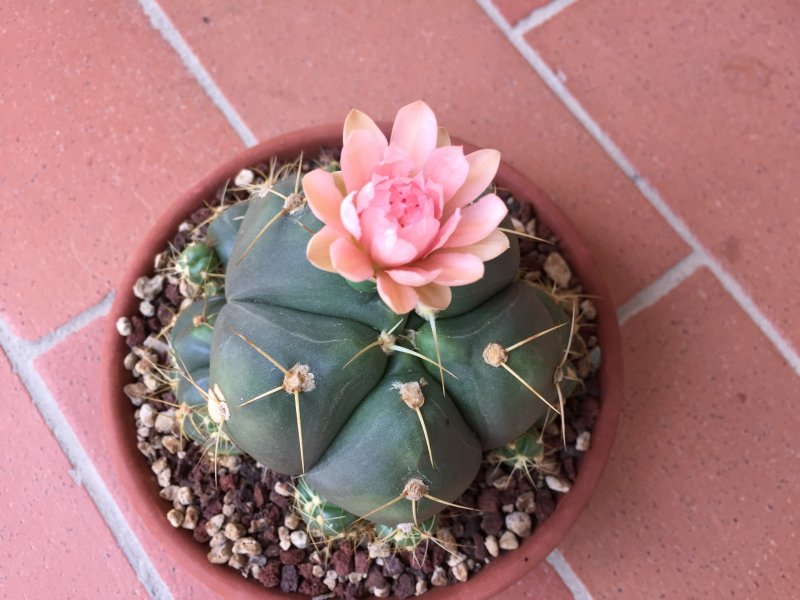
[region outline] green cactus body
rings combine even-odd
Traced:
[[[229,219],[209,228],[226,267],[225,284],[226,303],[219,310],[204,361],[193,345],[199,334],[190,328],[175,328],[172,343],[177,355],[195,377],[210,368],[210,385],[219,389],[225,406],[223,430],[239,448],[270,468],[293,476],[305,472],[303,480],[327,503],[394,530],[400,524],[425,522],[463,493],[479,470],[483,449],[503,446],[523,434],[552,406],[559,406],[554,378],[568,343],[568,317],[544,294],[515,281],[520,260],[516,239],[510,239],[510,249],[485,265],[485,278],[474,284],[453,288],[452,304],[432,320],[414,315],[395,315],[374,292],[358,291],[341,276],[312,267],[305,254],[309,239],[322,225],[304,204],[296,202],[296,177],[287,177],[262,197],[251,197],[244,220]],[[239,223],[241,227],[228,255],[227,246]]]
[[[326,539],[335,539],[344,535],[355,522],[358,517],[333,504],[318,494],[309,485],[302,476],[297,481],[295,496],[295,507],[303,519],[310,534],[315,537]]]
[[[176,261],[177,270],[193,284],[201,284],[206,282],[209,273],[213,272],[220,264],[219,259],[213,248],[207,244],[199,242],[195,242],[186,246]]]

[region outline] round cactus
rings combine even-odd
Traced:
[[[462,495],[478,471],[483,449],[501,447],[520,436],[549,409],[560,410],[555,376],[564,356],[569,334],[569,318],[541,291],[515,281],[520,252],[513,237],[508,251],[486,264],[486,277],[475,284],[454,288],[451,306],[434,317],[393,313],[374,292],[359,292],[342,278],[315,268],[304,257],[309,236],[322,225],[305,205],[286,211],[286,198],[295,193],[296,177],[286,177],[262,198],[251,198],[247,212],[240,229],[230,254],[219,257],[225,267],[225,297],[196,302],[182,312],[170,337],[177,362],[197,384],[208,380],[220,390],[227,416],[218,424],[235,445],[275,471],[304,477],[329,503],[386,526],[426,520]],[[178,386],[178,402],[198,403],[197,388],[187,382]]]

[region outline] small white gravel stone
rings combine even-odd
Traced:
[[[153,427],[155,424],[157,416],[157,412],[152,405],[148,403],[144,403],[138,410],[138,416],[140,424],[146,427]]]
[[[132,371],[139,359],[134,353],[130,353],[125,356],[123,361],[123,365],[127,370]]]
[[[337,574],[335,570],[328,570],[322,583],[332,591],[334,590],[337,582]]]
[[[170,485],[171,481],[171,469],[166,468],[157,475],[157,480],[159,484],[162,488]]]
[[[315,564],[312,568],[312,574],[314,577],[321,578],[325,575],[325,570],[321,565]]]
[[[229,542],[222,531],[219,531],[210,538],[209,544],[212,548],[227,544]]]
[[[515,503],[517,510],[525,512],[530,514],[535,512],[536,506],[535,499],[535,495],[533,491],[529,491],[519,495]]]
[[[160,293],[163,287],[164,280],[164,276],[159,275],[152,278],[146,277],[140,277],[135,283],[133,287],[133,292],[136,297],[142,300],[152,300]]]
[[[352,572],[347,575],[347,580],[352,584],[357,584],[362,578],[365,574],[354,572]]]
[[[374,542],[369,542],[367,547],[368,549],[369,557],[373,559],[390,557],[392,551],[389,545],[383,542],[373,541]]]
[[[545,261],[543,268],[545,272],[556,284],[559,288],[567,288],[571,277],[571,272],[569,267],[566,262],[560,254],[556,252],[550,253]]]
[[[228,562],[232,556],[232,552],[230,542],[228,542],[212,548],[210,552],[206,555],[210,563],[217,564],[224,564]]]
[[[373,595],[378,598],[387,598],[390,593],[390,586],[386,585],[386,586],[380,588],[376,587],[373,590]],[[329,589],[333,590],[334,588],[332,587]],[[334,586],[335,587],[335,583]]]
[[[592,320],[596,318],[597,314],[596,309],[591,299],[584,299],[580,304],[580,309],[583,314],[584,318],[588,320]]]
[[[552,490],[560,493],[564,493],[568,492],[571,488],[570,482],[562,478],[555,476],[551,475],[547,475],[545,478],[546,485]]]
[[[161,441],[163,446],[166,450],[172,454],[177,454],[180,450],[180,441],[177,437],[170,435],[163,437]]]
[[[174,485],[170,485],[161,489],[159,493],[160,497],[166,500],[170,501],[174,501],[177,495],[178,486]]]
[[[464,582],[467,581],[469,574],[466,564],[462,562],[455,566],[451,570],[455,579],[460,582]]]
[[[278,530],[279,540],[279,545],[283,550],[287,550],[291,547],[292,543],[290,538],[290,534],[289,530],[285,527],[281,526]]]
[[[132,323],[128,317],[120,317],[116,323],[116,328],[119,334],[123,336],[129,336],[133,332]]]
[[[447,585],[447,576],[445,570],[440,566],[436,566],[431,576],[431,584],[434,586],[442,586]]]
[[[262,548],[260,543],[253,538],[248,537],[236,540],[233,545],[233,552],[237,554],[244,554],[250,556],[258,555],[262,553]]]
[[[590,449],[591,443],[591,434],[589,431],[585,431],[578,435],[576,439],[575,446],[576,450],[584,452]]]
[[[163,434],[167,434],[171,432],[173,425],[174,417],[162,412],[158,414],[155,420],[155,425],[156,431]]]
[[[234,474],[239,472],[241,464],[241,457],[234,455],[226,455],[219,458],[219,466],[227,469],[230,473]]]
[[[238,187],[240,187],[252,184],[255,178],[254,172],[248,169],[243,169],[234,177],[234,184]]]
[[[465,561],[467,557],[465,554],[459,553],[448,554],[447,562],[448,566],[453,567]]]
[[[509,530],[518,536],[523,538],[529,536],[531,532],[532,524],[530,516],[524,512],[512,512],[505,517],[505,524],[508,530]]]
[[[162,456],[151,464],[151,469],[157,476],[161,472],[168,467],[167,458]]]
[[[246,532],[245,528],[242,524],[238,523],[228,522],[225,526],[223,531],[226,538],[232,541],[239,540]]]
[[[139,312],[144,316],[149,318],[155,316],[155,306],[148,300],[143,300],[139,305]]]
[[[514,509],[514,504],[503,504],[501,508],[502,512],[507,513],[511,513]]]
[[[300,524],[300,520],[295,514],[291,513],[285,517],[284,522],[284,526],[291,530],[297,529]]]
[[[149,392],[153,392],[158,389],[160,385],[158,381],[154,376],[150,374],[146,374],[142,379],[145,386]]]
[[[308,536],[306,532],[302,530],[295,531],[291,531],[290,538],[292,545],[300,549],[306,548],[308,544]]]
[[[217,514],[211,518],[207,521],[205,526],[206,532],[209,536],[213,536],[218,533],[221,529],[224,522],[225,518],[223,514]]]
[[[423,579],[418,579],[416,583],[415,592],[415,596],[420,596],[424,594],[428,591],[428,583]]]
[[[279,481],[275,483],[273,488],[275,492],[282,496],[287,497],[292,496],[292,491],[291,486],[288,482]]]
[[[455,537],[452,533],[449,528],[440,528],[436,533],[436,537],[440,543],[445,549],[449,553],[457,553],[457,541]]]
[[[176,495],[176,500],[185,507],[191,504],[194,498],[194,494],[191,488],[187,486],[183,486],[178,488]]]
[[[185,511],[185,515],[182,527],[190,530],[194,530],[197,525],[200,516],[199,509],[194,506],[188,506]]]
[[[176,528],[180,527],[183,523],[184,519],[184,512],[180,510],[176,509],[171,509],[167,514],[167,518],[171,525]]]
[[[234,553],[230,559],[227,564],[231,567],[235,569],[239,570],[243,569],[248,562],[247,555]]]
[[[514,533],[510,531],[506,531],[500,538],[498,544],[501,549],[506,550],[513,550],[518,548],[519,544],[517,538]]]
[[[493,557],[497,557],[499,554],[499,546],[496,537],[492,535],[487,535],[484,541],[484,544],[488,553]]]

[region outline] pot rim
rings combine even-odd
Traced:
[[[130,291],[139,276],[152,274],[154,256],[163,250],[181,222],[199,205],[242,169],[276,156],[283,160],[294,160],[302,150],[306,156],[314,156],[320,148],[341,146],[341,124],[328,124],[295,131],[273,138],[241,152],[216,168],[192,186],[167,208],[141,242],[119,281],[104,333],[100,376],[103,432],[113,468],[125,493],[124,501],[134,507],[125,518],[135,517],[178,565],[221,597],[236,599],[252,598],[259,590],[259,584],[245,579],[236,571],[223,565],[218,568],[207,561],[205,546],[195,541],[190,531],[175,531],[165,519],[167,502],[160,498],[158,485],[148,465],[137,448],[133,406],[123,392],[123,386],[134,380],[122,363],[128,349],[114,326],[117,318],[136,314],[138,301]],[[570,491],[560,499],[553,514],[512,552],[502,554],[465,583],[430,589],[424,596],[432,600],[457,597],[461,600],[486,600],[512,584],[547,557],[575,523],[597,485],[611,450],[622,400],[622,360],[620,330],[609,291],[580,237],[561,211],[542,190],[509,164],[502,161],[494,181],[513,192],[516,199],[533,204],[538,219],[549,227],[559,239],[560,249],[587,294],[592,295],[597,312],[598,337],[602,351],[602,361],[599,373],[601,410],[592,432],[591,447],[581,459],[576,479]],[[307,596],[260,587],[261,597],[274,600],[300,599],[307,600]],[[477,148],[453,138],[455,143],[463,143],[466,152]]]

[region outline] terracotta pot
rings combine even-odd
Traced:
[[[281,136],[244,151],[203,178],[172,204],[146,236],[128,266],[117,288],[116,298],[110,313],[103,346],[102,365],[103,415],[107,449],[124,492],[148,531],[183,570],[226,599],[261,597],[274,599],[307,598],[298,594],[289,595],[264,588],[256,582],[246,580],[228,566],[212,566],[206,559],[207,547],[195,541],[189,531],[172,529],[166,521],[167,502],[158,497],[159,487],[146,461],[137,449],[133,407],[123,392],[123,386],[132,381],[132,376],[122,365],[128,349],[113,325],[119,317],[137,314],[138,302],[130,291],[137,277],[151,274],[154,255],[163,250],[182,221],[197,207],[242,169],[274,156],[293,161],[302,150],[306,156],[315,156],[321,147],[335,147],[341,144],[341,124],[311,128]],[[621,403],[622,391],[621,342],[615,311],[608,291],[585,246],[562,213],[544,192],[511,167],[502,163],[495,178],[499,185],[512,191],[517,200],[533,203],[537,217],[561,239],[561,250],[583,285],[586,293],[596,297],[598,336],[603,355],[600,372],[601,410],[593,432],[591,448],[581,460],[577,478],[570,492],[561,499],[551,517],[514,551],[500,556],[466,583],[431,589],[425,596],[430,600],[456,597],[460,600],[480,600],[490,598],[523,576],[553,550],[576,521],[597,484],[611,448]]]

